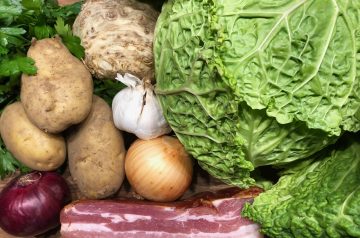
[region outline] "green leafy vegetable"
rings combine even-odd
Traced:
[[[118,81],[116,81],[112,79],[94,79],[94,94],[98,95],[99,96],[103,99],[111,106],[114,96],[121,90],[126,87],[125,85]]]
[[[83,47],[81,45],[81,41],[79,37],[73,35],[70,26],[65,24],[63,19],[62,18],[58,18],[56,22],[55,29],[57,33],[61,36],[63,42],[72,54],[79,58],[83,58],[85,56],[85,52]]]
[[[4,25],[8,25],[12,23],[10,22],[13,22],[15,17],[19,16],[22,12],[22,6],[20,1],[2,0],[0,2],[0,21],[4,23]]]
[[[7,151],[3,142],[0,137],[0,159],[1,157],[0,164],[0,179],[3,179],[7,174],[15,172],[18,168],[21,172],[28,172],[31,170],[30,169],[21,164],[18,160],[15,159],[9,151]]]
[[[19,56],[16,56],[11,59],[6,59],[6,58],[1,61],[0,68],[0,76],[6,76],[8,77],[14,75],[18,75],[22,73],[31,74],[31,75],[36,73],[36,69],[34,66],[34,62],[31,58]]]
[[[20,77],[22,73],[33,75],[37,70],[35,66],[34,61],[26,56],[27,49],[30,45],[33,38],[40,39],[56,36],[56,34],[61,36],[64,43],[68,48],[72,54],[79,58],[84,57],[84,49],[80,43],[80,39],[72,34],[70,26],[81,9],[81,2],[76,3],[65,7],[58,7],[54,1],[34,0],[0,0],[0,113],[6,105],[18,100],[19,94]],[[1,140],[0,161],[0,179],[17,168],[25,169],[6,149]]]
[[[269,190],[259,195],[254,201],[252,205],[246,204],[242,214],[257,222],[261,225],[263,232],[271,237],[282,238],[286,238],[297,237],[302,238],[331,237],[335,238],[350,237],[360,237],[360,140],[353,139],[345,140],[348,144],[337,149],[300,164],[296,167],[289,170],[280,179],[278,183]]]
[[[360,15],[359,1],[303,0],[256,1],[252,0],[239,1],[235,0],[170,0],[164,5],[156,26],[154,52],[157,84],[156,89],[165,116],[173,130],[186,148],[210,174],[228,183],[245,187],[255,182],[250,173],[257,167],[265,165],[282,165],[310,156],[335,141],[345,130],[356,131],[360,129],[360,81],[356,53],[360,48],[360,40],[358,30]]]
[[[1,160],[0,169],[0,179],[1,179],[7,174],[13,172],[15,172],[18,167],[18,161],[7,151],[3,142],[0,137],[0,156]]]

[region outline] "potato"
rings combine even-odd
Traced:
[[[65,6],[73,4],[80,1],[81,0],[57,0],[58,5],[61,6]]]
[[[74,128],[69,134],[67,138],[68,158],[70,172],[72,177],[83,195],[88,198],[98,199],[107,197],[117,192],[123,182],[124,176],[124,164],[125,150],[123,138],[121,133],[114,125],[112,117],[112,112],[110,106],[100,97],[94,96],[93,101],[93,105],[90,113],[86,120]]]
[[[17,159],[25,165],[32,169],[42,171],[50,171],[58,168],[64,163],[66,155],[66,146],[64,138],[60,135],[49,134],[41,130],[31,123],[26,114],[21,103],[18,101],[7,106],[2,113],[0,119],[0,133],[6,147],[13,155]]]
[[[33,42],[28,51],[27,55],[35,60],[35,64],[38,69],[36,76],[22,75],[21,95],[21,101],[30,120],[38,127],[46,132],[55,133],[62,132],[70,126],[79,123],[85,119],[91,108],[93,89],[93,85],[92,76],[81,61],[72,55],[62,43],[60,38],[56,37]]]

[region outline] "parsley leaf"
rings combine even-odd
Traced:
[[[21,35],[25,33],[26,32],[23,28],[9,27],[4,27],[0,28],[0,33],[6,34],[9,35]]]
[[[116,81],[112,79],[94,79],[94,93],[102,98],[103,98],[110,106],[114,97],[118,92],[126,87],[126,86],[118,81]]]
[[[22,8],[21,1],[1,0],[0,1],[0,23],[4,24],[6,26],[11,24],[17,16],[19,16],[22,12]]]
[[[61,7],[54,7],[54,3],[51,3],[51,1],[48,1],[47,5],[48,6],[44,8],[44,13],[48,19],[49,18],[57,19],[60,18],[65,19],[65,22],[69,24],[73,23],[75,19],[79,12],[80,12],[83,1],[80,1],[70,5],[68,5]]]
[[[28,10],[41,11],[41,9],[44,4],[44,0],[22,0],[21,2],[23,7]]]
[[[0,179],[3,179],[6,175],[14,172],[18,169],[22,172],[27,172],[32,170],[28,168],[22,164],[17,160],[16,160],[10,152],[6,150],[5,146],[3,142],[0,137]]]
[[[64,20],[62,18],[58,18],[56,22],[55,29],[57,33],[61,36],[62,40],[62,41],[72,54],[76,56],[78,58],[83,58],[85,55],[85,51],[83,47],[81,45],[81,41],[79,37],[73,35],[73,34],[69,25],[65,24]]]
[[[48,25],[38,25],[40,26],[36,26],[32,29],[34,29],[34,34],[35,38],[39,40],[41,39],[48,38],[52,37],[55,33],[54,28]]]
[[[36,68],[34,64],[35,63],[33,59],[27,57],[21,56],[15,56],[14,58],[10,59],[3,59],[0,63],[0,76],[6,76],[17,75],[21,73],[25,73],[31,75],[35,74],[36,72]]]

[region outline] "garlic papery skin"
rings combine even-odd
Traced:
[[[145,140],[152,139],[171,132],[171,129],[164,117],[162,111],[151,84],[147,84],[135,76],[127,73],[123,76],[118,73],[116,79],[125,84],[127,87],[118,92],[113,99],[112,104],[113,118],[115,126],[120,130],[135,134],[139,138]]]

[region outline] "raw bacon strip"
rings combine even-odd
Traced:
[[[126,238],[139,237],[143,238],[152,237],[176,238],[189,237],[197,237],[210,238],[214,237],[231,238],[229,237],[254,238],[263,237],[259,231],[259,226],[247,219],[241,217],[241,211],[245,202],[250,202],[262,191],[258,188],[251,188],[246,190],[242,190],[235,188],[230,188],[213,193],[209,192],[203,193],[190,199],[178,202],[168,203],[159,203],[136,200],[85,200],[75,202],[65,207],[61,214],[61,232],[62,238],[93,238],[98,237],[107,238],[122,237]]]

